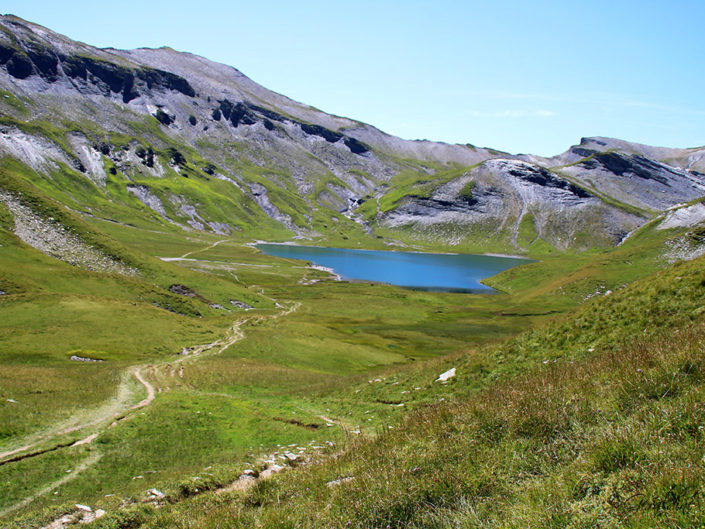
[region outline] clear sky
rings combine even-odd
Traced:
[[[123,48],[170,46],[234,66],[263,86],[328,112],[357,119],[404,138],[476,144],[509,151],[548,155],[560,153],[583,136],[608,136],[655,145],[686,148],[705,144],[705,0],[593,0],[589,2],[569,0],[438,0],[270,1],[172,0],[101,2],[77,0],[3,0],[0,9],[95,46]]]

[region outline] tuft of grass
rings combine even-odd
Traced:
[[[472,202],[473,198],[473,192],[476,185],[475,181],[469,181],[461,190],[459,196],[468,202]]]

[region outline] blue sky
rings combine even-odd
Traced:
[[[404,138],[475,144],[509,151],[549,155],[561,152],[584,136],[604,135],[655,145],[682,147],[705,146],[705,30],[705,1],[595,0],[588,2],[540,0],[477,2],[473,0],[395,1],[220,1],[216,0],[88,2],[84,1],[4,0],[1,9],[95,46],[123,48],[170,46],[234,66],[262,85],[325,111],[361,120]]]

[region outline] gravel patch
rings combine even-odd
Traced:
[[[4,203],[13,216],[15,223],[15,235],[23,241],[38,250],[46,254],[78,267],[92,271],[112,273],[118,273],[124,275],[136,275],[138,270],[123,263],[119,260],[109,256],[86,243],[82,239],[60,223],[52,218],[43,218],[22,203],[12,194],[5,192],[0,192],[0,201]]]

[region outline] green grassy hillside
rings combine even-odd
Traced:
[[[127,51],[91,48],[9,15],[0,21],[0,253],[0,527],[62,529],[85,522],[104,529],[180,527],[198,528],[461,528],[705,528],[703,475],[705,272],[702,184],[696,150],[658,149],[607,139],[588,139],[555,159],[391,137],[368,125],[318,111],[260,87],[233,69],[166,48]],[[258,240],[361,249],[520,254],[533,260],[484,280],[493,294],[428,292],[363,281],[343,282],[309,263],[264,255],[255,247]]]
[[[349,439],[343,450],[304,467],[259,482],[246,490],[222,494],[206,493],[155,509],[146,504],[130,507],[97,523],[99,527],[627,527],[699,527],[705,519],[702,432],[705,371],[702,356],[705,291],[705,260],[680,264],[586,305],[571,316],[497,346],[466,350],[464,354],[425,364],[422,368],[381,377],[381,386],[395,378],[394,392],[400,400],[414,385],[434,387],[434,400],[398,422],[388,419],[378,426],[375,435]],[[457,376],[445,385],[429,381],[449,364],[457,367]]]
[[[514,511],[534,523],[539,509],[506,483],[524,489],[529,478],[539,498],[549,481],[569,474],[571,458],[525,461],[529,454],[556,452],[544,437],[545,408],[536,408],[530,396],[542,393],[549,366],[555,392],[585,392],[585,399],[614,399],[601,385],[609,372],[621,373],[620,357],[630,358],[634,335],[658,348],[666,329],[679,329],[679,337],[693,336],[699,316],[701,261],[684,264],[634,286],[626,285],[668,265],[668,249],[680,240],[700,244],[697,230],[657,230],[652,222],[615,250],[551,255],[486,280],[500,292],[491,296],[411,291],[379,284],[338,282],[300,262],[264,256],[250,246],[244,234],[221,235],[183,230],[123,199],[94,197],[90,216],[61,204],[66,199],[55,183],[8,159],[3,159],[2,188],[14,201],[0,207],[0,312],[0,485],[0,516],[16,527],[40,526],[82,503],[109,512],[98,524],[109,527],[193,525],[207,527],[227,519],[229,526],[307,526],[316,512],[323,526],[463,525],[471,511],[501,527]],[[39,251],[17,237],[17,203],[53,229],[59,229],[135,272],[123,273],[87,269],[80,261],[75,266]],[[249,467],[255,474],[287,461],[287,450],[311,464],[238,493],[202,493],[227,486]],[[585,447],[607,435],[601,422],[577,427]],[[518,420],[533,415],[540,433],[519,434]],[[163,493],[170,506],[149,507],[151,488]],[[458,374],[446,385],[434,381],[439,374],[455,366]],[[359,230],[356,235],[366,247],[383,247],[381,242]],[[572,430],[561,433],[564,444],[580,446]],[[504,502],[498,511],[486,511],[494,494]],[[502,410],[519,402],[522,412],[514,416]],[[660,515],[650,507],[641,507],[648,521]],[[347,477],[355,477],[336,488],[325,483]],[[580,386],[594,365],[596,378]],[[500,432],[481,436],[496,423]],[[100,360],[80,363],[71,356]],[[495,474],[505,480],[489,486]],[[230,301],[255,307],[246,311]],[[313,492],[302,496],[300,483]],[[667,507],[669,517],[681,507]]]

